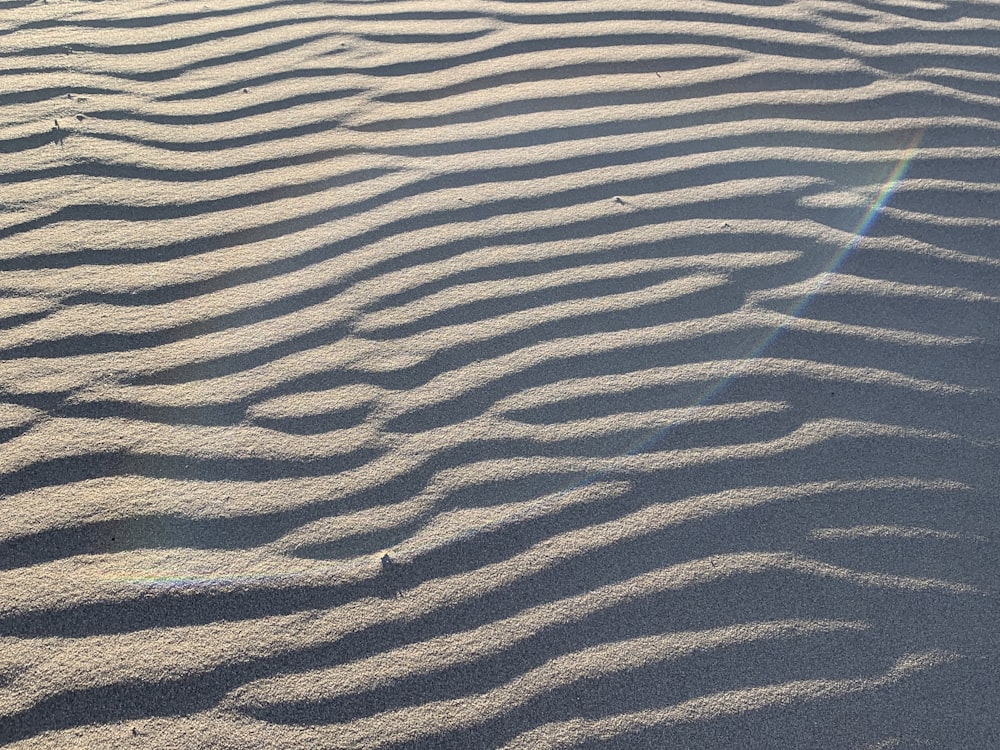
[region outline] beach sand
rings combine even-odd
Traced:
[[[1000,748],[1000,496],[1000,3],[944,0],[325,2],[289,0],[1,0],[0,22],[0,744],[26,748]]]

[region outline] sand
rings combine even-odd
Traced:
[[[1000,3],[982,0],[540,1],[2,0],[0,21],[0,743],[23,748],[1000,748],[1000,397]]]

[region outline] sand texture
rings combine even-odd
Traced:
[[[1000,3],[993,0],[399,0],[0,0],[0,744],[21,748],[686,749],[1000,749]]]

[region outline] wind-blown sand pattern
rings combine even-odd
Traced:
[[[0,744],[37,748],[1000,748],[1000,650],[997,645],[1000,416],[1000,3],[910,0],[333,2],[3,0],[0,16]]]

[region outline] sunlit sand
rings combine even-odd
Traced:
[[[335,2],[0,0],[0,744],[26,748],[853,748],[991,748],[1000,746],[997,626],[1000,423],[1000,4],[911,0]]]

